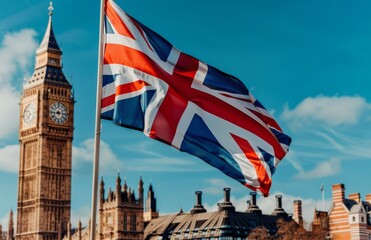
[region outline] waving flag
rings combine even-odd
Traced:
[[[260,102],[255,99],[240,80],[178,50],[162,37],[127,14],[112,0],[108,0],[105,9],[105,43],[103,73],[102,106],[102,118],[113,120],[114,124],[136,129],[142,131],[151,138],[157,139],[178,149],[196,156],[253,190],[259,191],[267,197],[271,184],[271,176],[274,172],[278,163],[286,154],[291,140],[281,129]]]

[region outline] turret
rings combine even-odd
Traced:
[[[144,190],[143,185],[142,176],[140,176],[140,179],[138,185],[138,199],[139,203],[143,204],[143,194]]]
[[[145,211],[148,212],[148,211],[155,212],[156,212],[157,208],[156,198],[155,197],[155,192],[154,194],[152,183],[150,183],[148,192],[147,193],[147,198]]]
[[[116,180],[116,191],[115,193],[116,197],[116,201],[119,205],[121,202],[121,180],[119,172]]]
[[[104,202],[105,192],[105,187],[104,189],[105,183],[104,185],[103,177],[101,178],[100,187],[100,207],[101,209]]]
[[[13,211],[11,210],[9,214],[8,230],[7,233],[7,240],[14,240],[14,226],[13,215]]]
[[[78,225],[78,240],[82,240],[82,225],[81,220],[79,220]]]
[[[151,181],[149,187],[147,194],[147,197],[145,207],[144,216],[144,220],[145,224],[151,221],[151,220],[159,217],[159,214],[157,210],[157,205],[155,195]]]
[[[70,240],[71,240],[71,222],[68,222],[67,227],[67,239]]]

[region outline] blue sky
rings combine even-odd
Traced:
[[[272,197],[267,199],[259,198],[258,203],[268,215],[274,208],[274,193],[284,194],[284,207],[290,212],[292,208],[292,199],[304,200],[305,218],[311,220],[314,207],[322,208],[320,187],[323,182],[325,188],[326,208],[330,205],[332,183],[344,183],[348,193],[360,192],[362,197],[371,192],[367,178],[368,170],[371,166],[371,95],[370,91],[371,67],[371,1],[348,2],[344,1],[254,1],[238,0],[227,3],[223,1],[126,0],[117,2],[125,11],[163,36],[181,50],[241,79],[251,91],[275,117],[282,127],[293,139],[290,152],[280,164],[273,178]],[[143,175],[146,191],[151,180],[155,189],[160,213],[172,213],[182,208],[187,212],[194,204],[194,191],[202,189],[204,205],[211,210],[216,208],[216,203],[221,200],[223,187],[231,187],[234,204],[241,210],[245,210],[249,190],[200,160],[160,143],[147,138],[139,132],[115,126],[103,120],[101,170],[107,186],[114,187],[117,172],[127,179],[128,185],[136,189],[139,177]],[[99,1],[79,0],[54,1],[53,27],[59,44],[63,50],[63,71],[74,87],[77,102],[75,106],[75,135],[73,144],[72,221],[74,226],[80,217],[85,225],[88,221],[91,195],[92,145],[94,130]],[[19,156],[18,131],[19,100],[23,81],[32,74],[36,47],[42,39],[47,23],[49,1],[23,0],[11,2],[0,0],[1,7],[7,11],[0,11],[0,148],[0,223],[7,226],[7,215],[10,208],[16,209],[17,191],[17,176]]]

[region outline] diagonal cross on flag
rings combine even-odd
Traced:
[[[285,156],[291,141],[289,137],[283,133],[280,127],[261,104],[251,94],[240,80],[200,61],[193,57],[179,51],[163,38],[128,15],[111,0],[106,3],[105,29],[106,35],[104,54],[102,101],[102,117],[111,120],[116,124],[143,131],[147,136],[159,140],[180,150],[195,155],[251,189],[258,191],[267,197],[271,184],[271,176],[280,160]]]

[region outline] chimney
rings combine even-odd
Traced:
[[[289,216],[288,215],[282,207],[282,195],[276,195],[276,208],[272,214],[274,216],[281,217],[285,218]]]
[[[357,202],[358,205],[361,201],[360,193],[351,193],[353,194],[349,194],[348,198],[351,200],[353,200]]]
[[[278,195],[274,196],[276,197],[276,208],[278,209],[282,209],[282,195]]]
[[[298,224],[302,226],[303,225],[302,210],[302,204],[301,200],[296,200],[292,203],[294,203],[294,207],[293,220],[298,223]]]
[[[195,192],[196,198],[196,203],[193,208],[192,208],[190,213],[193,214],[206,212],[206,209],[203,207],[202,202],[202,191],[197,191]]]
[[[229,188],[224,188],[224,202],[222,203],[218,203],[218,210],[221,211],[231,211],[235,212],[235,208],[230,201],[230,193],[231,189]]]
[[[224,188],[223,191],[224,189],[224,202],[230,202],[230,190],[232,189],[228,188]]]
[[[371,194],[366,194],[366,199],[365,199],[370,205],[371,203]]]
[[[250,197],[251,205],[253,206],[257,206],[256,197],[256,192],[250,192]]]
[[[333,202],[336,203],[343,202],[345,197],[345,189],[344,184],[336,184],[332,186],[332,192]]]
[[[246,212],[253,213],[260,215],[262,214],[262,212],[257,205],[256,194],[256,192],[250,192],[250,197],[248,209],[247,208]]]

